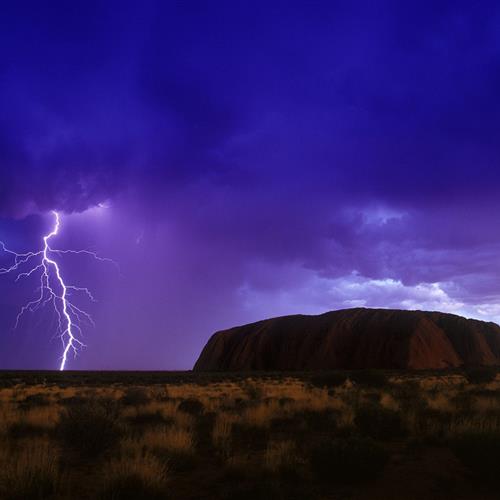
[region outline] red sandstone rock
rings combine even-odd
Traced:
[[[210,338],[194,367],[195,371],[298,370],[353,369],[364,368],[407,369],[440,369],[465,366],[500,365],[500,328],[497,324],[467,319],[455,315],[433,312],[357,308],[330,312],[316,316],[294,315],[270,319],[217,332]]]

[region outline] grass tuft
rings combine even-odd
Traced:
[[[64,447],[73,451],[83,457],[95,457],[115,447],[123,433],[123,429],[119,421],[119,408],[114,400],[90,400],[82,404],[69,407],[62,412],[59,423],[56,429],[56,434]]]

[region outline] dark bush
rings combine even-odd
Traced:
[[[480,367],[476,368],[467,369],[465,373],[467,379],[469,383],[474,384],[485,384],[493,381],[496,377],[497,369],[493,367]]]
[[[150,400],[148,393],[144,388],[136,387],[128,387],[125,393],[121,399],[121,401],[124,405],[133,406],[138,406],[147,404]]]
[[[366,392],[363,399],[365,400],[367,404],[371,404],[376,405],[380,402],[381,394],[380,390],[376,392]]]
[[[212,434],[213,429],[216,418],[216,412],[207,412],[197,417],[195,428],[195,436],[198,449],[207,450],[212,449],[213,445]]]
[[[231,438],[235,448],[236,449],[244,448],[245,449],[261,449],[266,447],[269,437],[269,430],[265,428],[238,422],[233,425],[231,431]]]
[[[263,396],[263,392],[261,387],[260,387],[255,383],[247,381],[246,381],[242,384],[242,388],[245,393],[248,397],[249,399],[254,400],[261,400]]]
[[[489,389],[478,387],[474,388],[472,388],[469,392],[470,396],[478,397],[482,397],[494,399],[500,399],[500,391],[492,389]]]
[[[427,407],[416,413],[417,420],[423,422],[423,426],[429,426],[429,424],[436,424],[444,426],[449,426],[454,418],[454,414],[452,412],[430,408]]]
[[[383,371],[379,370],[374,370],[368,369],[366,370],[359,370],[351,372],[349,376],[350,379],[357,384],[362,385],[367,387],[380,388],[386,386],[388,383],[388,377]]]
[[[150,398],[161,402],[165,401],[169,401],[171,399],[170,396],[169,391],[167,387],[159,387],[155,386],[155,387],[150,388],[149,393]]]
[[[295,416],[301,418],[305,423],[307,427],[310,431],[329,432],[334,432],[337,428],[337,421],[338,413],[332,410],[327,409],[320,411],[306,410],[295,414]]]
[[[182,401],[178,406],[177,410],[194,416],[202,414],[204,410],[204,406],[202,402],[194,398],[190,398]]]
[[[63,446],[85,457],[95,457],[114,447],[122,436],[123,430],[119,422],[119,408],[114,400],[93,400],[80,405],[71,406],[63,411],[58,425],[56,429],[56,434]]]
[[[472,432],[462,434],[451,441],[450,446],[452,450],[459,460],[475,474],[477,478],[488,481],[499,482],[500,434],[496,433],[483,433]]]
[[[282,397],[278,399],[278,404],[279,402],[280,407],[284,407],[294,402],[294,399],[289,397]]]
[[[380,445],[368,438],[348,438],[323,441],[311,450],[310,459],[312,470],[316,477],[322,481],[343,484],[354,484],[368,482],[377,478],[384,469],[389,457],[387,451]]]
[[[168,465],[168,469],[174,472],[189,472],[194,470],[198,464],[198,457],[196,454],[187,452],[186,451],[176,450],[163,451],[157,450],[154,454]]]
[[[301,413],[296,413],[295,415],[291,416],[276,417],[271,419],[270,423],[271,431],[276,432],[295,433],[304,430],[305,422],[303,418]]]
[[[48,433],[48,430],[45,428],[26,421],[21,420],[12,423],[7,429],[9,437],[16,439],[40,436]]]
[[[442,440],[446,435],[455,416],[452,412],[439,410],[430,408],[424,408],[416,413],[415,432],[422,437],[425,437],[427,444],[442,444]],[[433,429],[430,434],[429,429]]]
[[[223,402],[218,406],[221,411],[226,411],[231,412],[235,411],[241,413],[247,408],[253,406],[254,402],[244,399],[240,398],[236,398],[232,400],[228,398],[227,400]]]
[[[456,408],[458,412],[463,413],[468,413],[472,411],[474,399],[469,392],[460,392],[454,397],[453,397],[452,401]]]
[[[398,402],[402,410],[405,411],[418,407],[422,408],[427,406],[426,401],[422,397],[422,392],[418,382],[411,380],[396,385],[396,384],[391,387],[391,393]]]
[[[388,440],[398,438],[406,434],[399,412],[387,409],[380,406],[366,406],[358,409],[354,421],[355,424],[361,434],[375,439]]]
[[[313,375],[309,380],[311,385],[315,387],[326,388],[334,388],[343,385],[347,379],[347,375],[342,372],[330,372]]]
[[[36,393],[38,394],[29,395],[22,401],[20,401],[18,405],[20,409],[25,410],[35,407],[50,405],[50,401],[46,395],[40,393]]]
[[[141,411],[134,415],[129,416],[127,419],[128,422],[134,425],[143,426],[171,425],[175,422],[173,418],[164,418],[161,411]]]
[[[67,406],[75,406],[84,404],[89,399],[81,396],[72,396],[70,397],[64,398],[60,401],[62,405]]]

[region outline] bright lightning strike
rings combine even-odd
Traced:
[[[40,285],[37,289],[39,295],[22,307],[16,318],[15,329],[26,312],[33,312],[49,304],[53,306],[57,319],[57,334],[61,340],[63,349],[59,369],[64,371],[70,352],[76,357],[80,348],[85,346],[79,338],[82,334],[81,326],[84,321],[94,326],[93,318],[86,312],[75,305],[69,298],[72,292],[81,293],[87,296],[91,301],[96,301],[88,288],[66,284],[55,256],[64,254],[87,255],[101,262],[110,262],[116,265],[111,259],[99,257],[96,253],[88,250],[60,250],[50,247],[50,240],[58,235],[61,223],[59,213],[53,210],[54,220],[54,225],[51,231],[43,237],[43,249],[35,252],[17,253],[7,248],[4,243],[0,241],[0,249],[12,256],[13,262],[10,267],[0,268],[0,274],[18,273],[15,281],[39,274]]]

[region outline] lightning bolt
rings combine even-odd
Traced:
[[[81,324],[85,322],[95,326],[92,317],[85,311],[76,306],[69,298],[73,292],[84,294],[89,300],[96,302],[89,288],[66,284],[55,256],[64,254],[87,255],[100,262],[116,263],[110,259],[101,257],[94,252],[87,250],[63,250],[55,249],[50,246],[50,240],[59,234],[61,220],[58,212],[53,211],[54,225],[51,231],[43,237],[43,249],[35,252],[19,253],[9,249],[0,240],[0,249],[14,259],[10,267],[0,268],[0,274],[18,273],[15,282],[38,274],[40,286],[35,290],[39,293],[34,299],[22,306],[16,318],[15,328],[17,328],[24,314],[28,312],[34,312],[48,304],[52,304],[57,320],[57,329],[56,334],[61,340],[63,348],[59,367],[61,371],[65,369],[69,354],[73,353],[76,358],[80,349],[86,345],[78,338],[82,336]],[[25,265],[29,267],[25,271]]]

